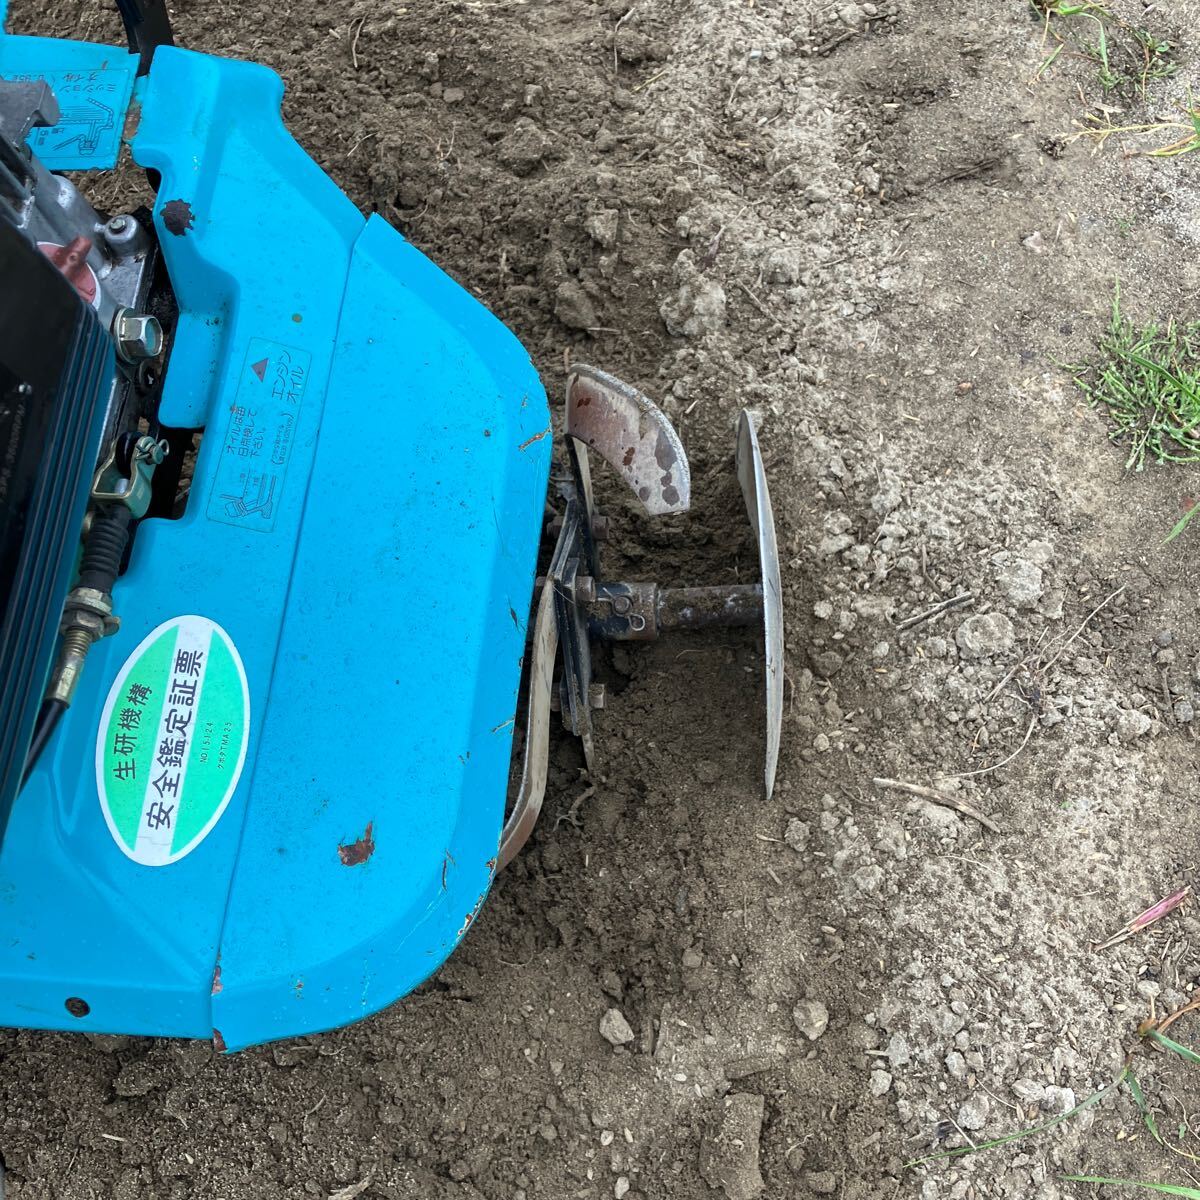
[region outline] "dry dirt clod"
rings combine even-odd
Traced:
[[[550,147],[550,142],[543,131],[530,117],[519,117],[509,132],[497,145],[497,155],[501,163],[518,176],[528,175],[541,163]]]
[[[558,319],[568,328],[579,330],[593,329],[600,324],[594,304],[582,286],[575,280],[566,280],[559,284],[556,290],[554,312]]]
[[[760,1141],[766,1103],[761,1095],[737,1094],[723,1098],[701,1142],[699,1163],[701,1175],[711,1187],[721,1189],[730,1200],[751,1200],[766,1189],[759,1165]]]
[[[956,630],[955,640],[963,657],[973,659],[990,657],[1008,651],[1014,645],[1015,631],[1011,619],[1002,613],[994,612],[967,617]]]
[[[669,332],[674,335],[696,338],[718,331],[724,326],[726,317],[726,296],[723,287],[714,279],[703,274],[696,265],[694,254],[689,249],[680,252],[673,269],[678,290],[660,304],[660,312]]]

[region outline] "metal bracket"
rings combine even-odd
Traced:
[[[152,499],[152,477],[157,466],[162,463],[169,450],[169,442],[159,441],[147,435],[142,435],[136,439],[128,453],[128,463],[122,463],[122,439],[117,439],[112,450],[97,472],[92,489],[92,499],[99,502],[115,502],[125,504],[136,519],[144,516]]]
[[[555,591],[553,582],[548,580],[541,589],[532,636],[522,776],[516,801],[502,831],[497,858],[497,870],[503,869],[520,851],[535,827],[543,804],[548,768],[549,733],[554,667],[558,644],[558,620],[555,609]]]

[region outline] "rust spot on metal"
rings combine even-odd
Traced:
[[[211,994],[216,995],[221,993],[223,989],[222,974],[220,963],[215,966],[212,983]]]
[[[546,429],[534,435],[519,445],[518,450],[523,451],[533,444],[541,440],[550,435],[551,431],[551,427],[549,425]]]
[[[441,890],[445,891],[447,886],[448,868],[452,864],[456,865],[453,857],[447,848],[444,853],[441,875]]]
[[[161,213],[164,226],[169,233],[178,236],[183,236],[194,226],[194,214],[189,203],[181,199],[165,202]]]
[[[223,1054],[227,1052],[226,1043],[220,1031],[214,1027],[212,1037],[214,1048],[217,1053]]]
[[[631,446],[625,452],[622,461],[626,467],[630,466],[634,460],[636,452],[636,448]]]
[[[485,864],[490,874],[494,874],[497,866],[497,857],[492,857],[487,860]]]
[[[677,456],[675,448],[664,430],[660,429],[656,440],[655,451],[655,460],[663,470],[669,472],[677,462]]]
[[[365,864],[373,854],[376,848],[373,836],[373,822],[368,822],[363,836],[350,843],[338,845],[338,855],[342,865],[350,867]]]

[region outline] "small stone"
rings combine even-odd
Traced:
[[[1077,1102],[1074,1091],[1069,1088],[1052,1086],[1046,1088],[1041,1104],[1043,1110],[1053,1115],[1060,1115],[1070,1111],[1075,1107]]]
[[[702,1138],[699,1159],[700,1174],[711,1187],[721,1189],[729,1200],[753,1200],[764,1191],[765,1186],[759,1167],[760,1142],[765,1104],[763,1096],[738,1094],[725,1097]]]
[[[814,654],[810,652],[810,660],[817,675],[823,678],[828,679],[835,675],[844,665],[844,657],[832,649]]]
[[[981,1092],[975,1092],[959,1107],[956,1119],[958,1124],[965,1130],[980,1130],[985,1126],[990,1109],[990,1103],[986,1095]]]
[[[449,88],[445,88],[442,94],[443,101],[447,104],[452,104],[459,103],[465,98],[465,93],[462,88],[453,87]]]
[[[1174,639],[1172,631],[1164,629],[1157,632],[1154,639],[1156,644],[1160,647],[1165,648],[1171,646]]]
[[[910,1062],[911,1058],[911,1051],[906,1037],[903,1033],[897,1032],[892,1034],[886,1048],[886,1055],[890,1065],[893,1070]]]
[[[592,329],[599,325],[599,320],[594,306],[590,298],[579,283],[573,280],[566,280],[560,284],[556,290],[554,311],[557,318],[568,328],[580,330]]]
[[[591,238],[602,247],[608,249],[613,247],[617,240],[619,224],[619,211],[615,209],[603,209],[596,213],[589,215],[585,221],[585,229]]]
[[[967,658],[983,658],[1006,652],[1014,644],[1015,632],[1011,619],[1001,613],[994,612],[971,616],[962,622],[956,632],[955,639],[961,654]]]
[[[615,1200],[622,1200],[629,1191],[631,1186],[629,1178],[623,1175],[618,1177],[614,1185],[614,1194]]]
[[[1116,725],[1116,732],[1119,739],[1124,742],[1131,742],[1147,734],[1151,728],[1153,723],[1149,715],[1133,710],[1123,710],[1118,717]]]
[[[876,1069],[871,1072],[869,1086],[871,1096],[878,1098],[886,1094],[892,1086],[893,1078],[891,1074],[881,1069]]]
[[[819,1172],[807,1172],[805,1176],[805,1183],[811,1192],[820,1195],[833,1195],[837,1189],[836,1177],[834,1171],[821,1171]]]
[[[1025,248],[1036,254],[1046,254],[1047,246],[1045,239],[1041,232],[1036,230],[1022,239],[1022,243]]]
[[[821,620],[828,620],[832,617],[834,610],[833,604],[827,600],[822,600],[816,602],[813,606],[813,612],[814,616]]]
[[[634,1033],[623,1013],[615,1007],[607,1010],[600,1021],[599,1030],[603,1038],[615,1047],[624,1045],[634,1040]]]
[[[965,1079],[967,1074],[965,1059],[959,1051],[955,1050],[949,1052],[945,1057],[944,1062],[947,1072],[957,1079]]]
[[[1017,1080],[1011,1085],[1011,1089],[1021,1103],[1027,1105],[1036,1105],[1041,1104],[1045,1096],[1046,1088],[1044,1084],[1034,1080],[1022,1078]]]
[[[802,1000],[793,1009],[793,1019],[800,1032],[811,1041],[819,1039],[828,1027],[829,1015],[827,1008],[822,1002],[815,1000]]]
[[[1054,550],[1050,543],[1045,541],[1036,541],[1031,543],[1026,547],[1024,557],[1039,567],[1047,567],[1054,559]]]
[[[1186,700],[1181,699],[1176,702],[1173,709],[1174,715],[1177,722],[1183,724],[1188,724],[1193,722],[1195,714],[1193,704]]]
[[[791,818],[788,822],[785,833],[785,843],[798,854],[806,853],[811,835],[811,830],[808,824],[797,818]]]

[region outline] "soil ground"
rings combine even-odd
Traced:
[[[1127,3],[1117,9],[1174,44],[1180,72],[1137,97],[1104,97],[1093,64],[1069,52],[1038,73],[1052,43],[1024,0],[849,0],[428,0],[420,5],[187,3],[173,10],[181,45],[266,62],[286,79],[285,115],[298,138],[362,208],[379,211],[512,325],[556,393],[571,357],[610,368],[664,401],[693,458],[695,511],[655,524],[612,496],[614,570],[670,582],[751,579],[756,565],[731,466],[736,412],[748,405],[761,423],[785,563],[789,685],[779,783],[772,802],[761,800],[761,661],[753,635],[695,637],[609,655],[595,779],[568,740],[557,742],[544,824],[449,964],[423,989],[360,1027],[222,1058],[205,1045],[15,1033],[0,1034],[0,1135],[10,1194],[26,1200],[325,1197],[523,1200],[842,1196],[847,1199],[1112,1196],[1059,1175],[1097,1173],[1195,1184],[1196,1163],[1154,1143],[1126,1089],[1042,1137],[907,1170],[906,1161],[1044,1120],[1111,1081],[1129,1051],[1166,1142],[1195,1154],[1200,1070],[1138,1046],[1137,1023],[1183,1004],[1200,982],[1200,924],[1190,906],[1110,951],[1090,947],[1153,901],[1193,880],[1200,831],[1193,710],[1200,669],[1192,536],[1160,546],[1197,486],[1194,469],[1124,472],[1124,456],[1059,365],[1091,354],[1119,277],[1127,309],[1138,319],[1200,318],[1199,158],[1127,157],[1137,138],[1074,139],[1088,112],[1125,124],[1166,117],[1200,78],[1200,5]],[[117,36],[91,3],[20,4],[18,26],[67,36]],[[953,791],[995,825],[872,783],[878,776]],[[600,1020],[616,1007],[634,1037],[614,1048]],[[964,592],[969,600],[913,625],[905,622]],[[590,783],[576,823],[559,820]],[[1173,1032],[1198,1043],[1194,1017]]]

